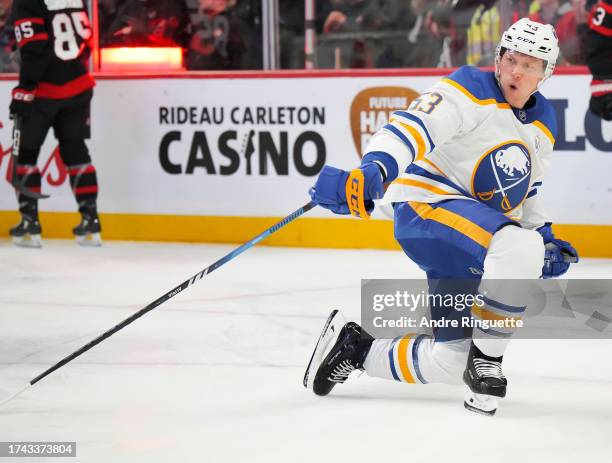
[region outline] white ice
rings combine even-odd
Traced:
[[[325,318],[332,308],[341,308],[349,319],[359,317],[360,278],[410,278],[422,274],[401,252],[297,249],[258,247],[242,255],[37,384],[0,409],[0,441],[77,441],[77,459],[56,461],[109,462],[383,462],[398,461],[505,462],[530,461],[537,462],[612,461],[612,341],[564,340],[513,341],[505,358],[505,371],[510,381],[509,393],[494,418],[473,414],[463,409],[463,388],[440,385],[415,386],[356,376],[322,399],[301,386],[304,369]],[[20,249],[0,240],[0,401],[56,362],[231,251],[235,246],[106,242],[101,249],[81,248],[69,241],[46,241],[43,250]],[[571,271],[574,277],[612,278],[612,261],[585,259]]]

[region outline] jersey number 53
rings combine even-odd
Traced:
[[[423,112],[427,114],[431,114],[443,99],[443,98],[439,93],[435,92],[427,92],[413,100],[411,104],[408,109],[410,110],[414,110]]]

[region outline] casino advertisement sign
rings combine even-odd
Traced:
[[[347,170],[355,167],[371,136],[386,124],[392,112],[407,108],[414,98],[441,79],[441,72],[424,75],[367,75],[363,71],[357,76],[347,72],[332,76],[268,77],[220,77],[99,79],[92,104],[92,138],[88,142],[100,183],[100,208],[101,212],[271,217],[283,215],[308,201],[308,191],[325,163]],[[612,223],[612,180],[608,174],[612,168],[612,123],[599,120],[588,111],[589,75],[554,75],[541,90],[549,98],[557,116],[557,134],[551,169],[545,176],[541,193],[549,212],[557,223]],[[481,199],[504,211],[515,206],[524,196],[533,161],[519,145],[502,147],[481,160],[479,171],[469,188]],[[42,191],[52,197],[40,203],[43,211],[74,211],[75,203],[57,154],[57,142],[50,133],[41,151],[39,167],[44,173]],[[5,180],[10,170],[11,127],[7,110],[14,81],[0,81],[0,133],[0,176]],[[7,180],[0,182],[0,210],[16,210],[15,196]],[[317,207],[308,216],[338,218]]]

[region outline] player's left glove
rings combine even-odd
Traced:
[[[9,113],[11,120],[16,115],[21,116],[22,118],[27,116],[32,107],[32,103],[35,98],[35,89],[31,89],[18,86],[12,90],[12,99],[9,108]]]
[[[330,166],[324,166],[313,188],[309,192],[312,199],[319,205],[337,214],[350,214],[362,218],[369,218],[374,208],[373,199],[379,199],[383,197],[384,193],[382,173],[378,165],[372,162],[366,162],[360,167],[349,172]]]
[[[545,254],[544,263],[542,271],[542,277],[546,279],[560,276],[566,273],[571,263],[577,263],[579,259],[577,251],[569,242],[555,238],[551,227],[551,223],[547,223],[536,230],[543,236],[545,247]]]
[[[594,76],[591,85],[591,93],[590,105],[589,105],[591,112],[607,121],[612,121],[612,76],[604,77],[598,77]]]

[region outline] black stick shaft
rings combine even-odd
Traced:
[[[25,185],[26,176],[25,175],[21,182],[17,179],[18,162],[21,143],[21,138],[22,120],[21,116],[15,114],[13,117],[13,139],[11,155],[12,157],[12,174],[11,183],[17,192],[17,193],[33,199],[44,199],[49,198],[49,195],[39,193],[29,190]]]
[[[189,279],[185,281],[145,307],[132,315],[60,361],[30,381],[29,385],[33,385],[55,371],[78,357],[122,329],[136,320],[186,289],[205,276],[223,265],[294,220],[317,205],[313,202],[310,202],[305,205],[263,232],[242,245]]]

